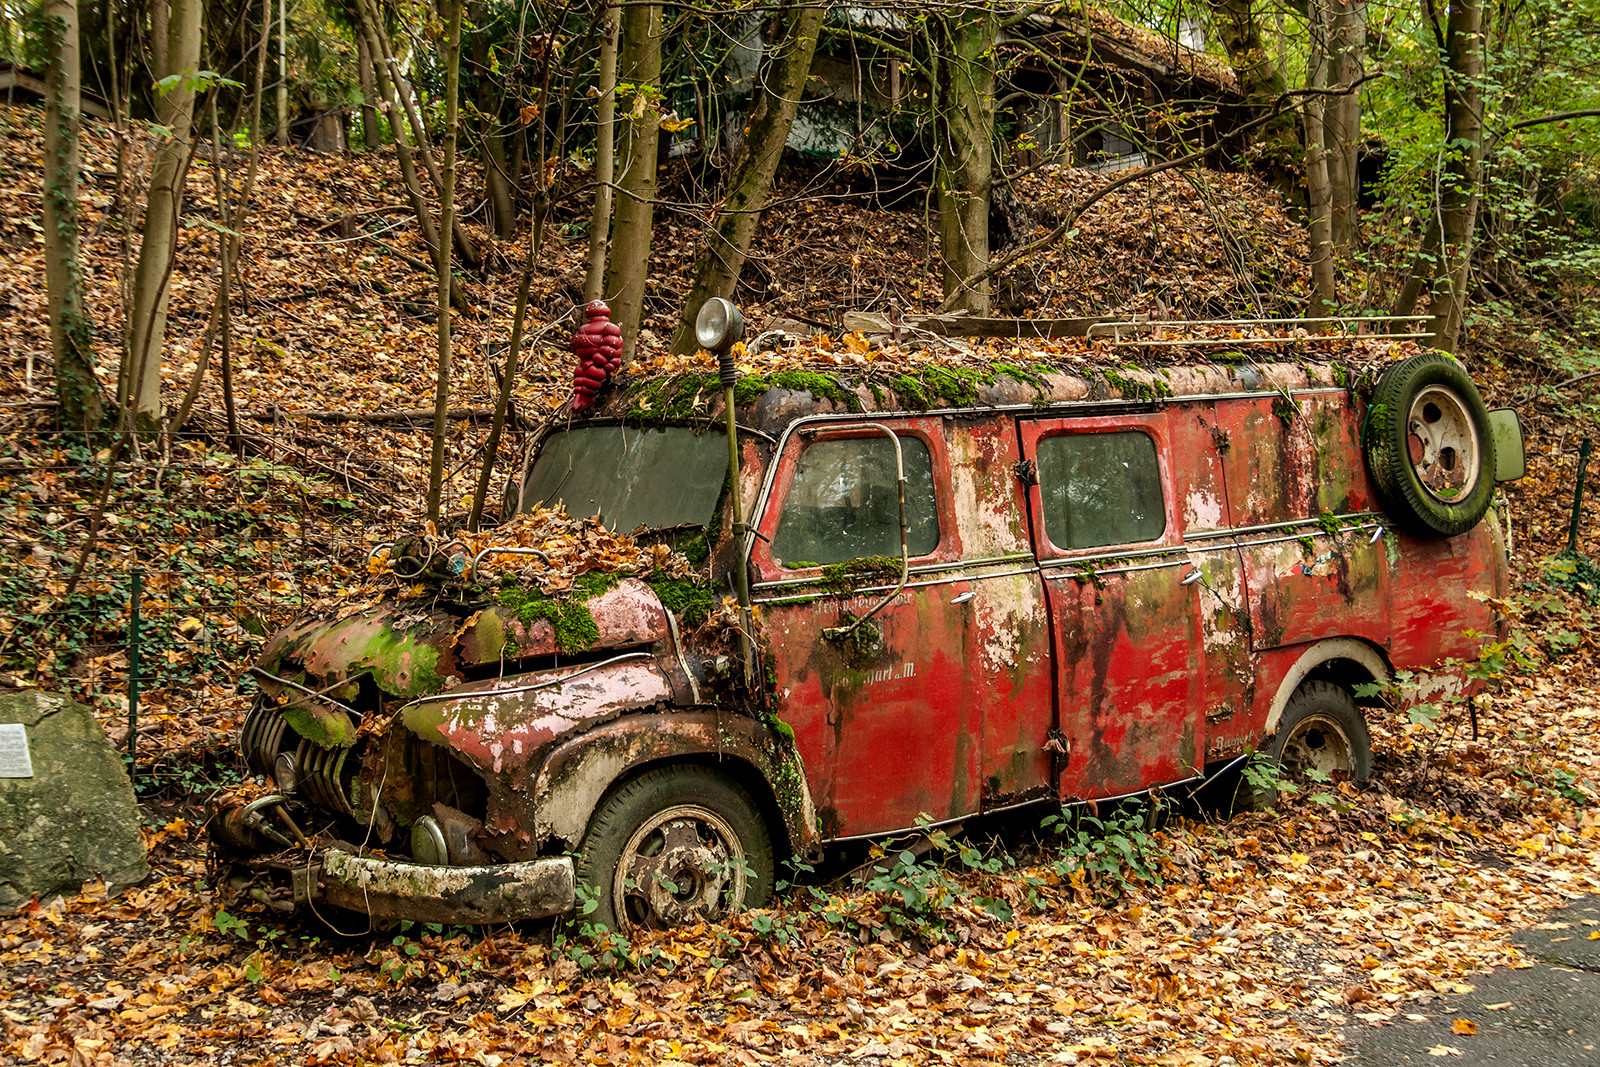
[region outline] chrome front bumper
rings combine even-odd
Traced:
[[[519,863],[464,867],[423,865],[404,861],[355,855],[333,847],[321,854],[319,874],[305,880],[310,886],[320,882],[320,896],[337,907],[377,918],[458,925],[487,924],[560,915],[571,911],[575,902],[575,876],[571,857],[553,857]]]

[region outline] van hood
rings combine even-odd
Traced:
[[[503,591],[498,599],[475,607],[430,608],[427,601],[389,603],[356,613],[306,618],[275,634],[261,655],[255,672],[269,698],[287,698],[282,707],[291,724],[307,739],[324,746],[347,747],[356,740],[355,718],[326,700],[314,698],[303,690],[311,690],[358,711],[375,711],[381,699],[408,700],[456,687],[485,666],[546,657],[650,646],[670,635],[666,611],[656,593],[640,579],[627,578],[586,600],[547,597],[521,591]]]

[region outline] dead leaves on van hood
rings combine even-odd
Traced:
[[[636,940],[643,967],[586,970],[573,959],[596,947],[570,930],[559,947],[538,931],[493,930],[478,938],[434,928],[346,938],[283,923],[248,907],[222,913],[200,880],[199,829],[177,821],[149,831],[153,858],[165,877],[108,902],[98,890],[0,922],[0,1055],[19,1062],[203,1063],[226,1051],[261,1064],[425,1062],[920,1064],[1058,1063],[1181,1064],[1334,1063],[1341,1039],[1418,1017],[1453,1016],[1448,995],[1469,989],[1485,966],[1529,966],[1507,937],[1568,898],[1600,891],[1600,693],[1560,667],[1482,700],[1476,741],[1465,718],[1424,727],[1385,717],[1374,728],[1381,766],[1374,785],[1291,802],[1280,816],[1244,816],[1222,825],[1172,824],[1154,833],[1163,883],[1107,897],[1105,883],[1056,872],[1052,853],[1013,847],[1019,866],[953,876],[960,889],[940,906],[948,941],[905,940],[884,920],[901,896],[811,880],[772,908],[722,926],[688,928]],[[1016,915],[999,920],[979,900],[1007,900]],[[1574,939],[1600,931],[1575,924]]]
[[[696,576],[696,568],[686,556],[665,544],[641,544],[636,538],[646,532],[643,528],[627,533],[608,530],[597,516],[575,519],[559,504],[554,507],[535,506],[506,523],[475,532],[460,531],[446,538],[438,535],[431,524],[411,542],[412,559],[396,559],[395,552],[407,544],[405,537],[374,553],[367,566],[374,580],[362,589],[369,596],[388,595],[397,581],[408,593],[421,591],[416,572],[419,560],[435,561],[428,571],[443,570],[464,581],[493,582],[513,575],[523,586],[534,585],[548,596],[570,590],[580,576],[591,573],[628,576],[657,574],[674,580]]]

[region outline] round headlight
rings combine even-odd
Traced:
[[[736,306],[724,298],[713,297],[706,300],[698,312],[695,325],[696,339],[703,348],[713,351],[719,351],[730,346],[742,336],[744,329],[742,314]]]
[[[279,792],[286,795],[294,793],[298,785],[296,764],[293,753],[283,752],[277,756],[273,766],[273,778]]]
[[[411,846],[412,858],[419,864],[444,866],[449,864],[447,845],[441,828],[436,820],[430,816],[422,816],[413,823],[411,831]]]

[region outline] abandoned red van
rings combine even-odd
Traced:
[[[1310,768],[1359,780],[1372,773],[1370,742],[1354,686],[1474,653],[1501,626],[1481,595],[1505,593],[1505,550],[1494,485],[1521,474],[1521,440],[1512,413],[1489,413],[1459,363],[1409,344],[1369,340],[1288,343],[1136,369],[1089,355],[1013,365],[931,361],[889,371],[821,365],[737,376],[687,361],[676,372],[623,376],[584,414],[549,429],[509,489],[509,514],[564,506],[566,527],[497,548],[421,540],[391,549],[391,566],[434,574],[435,593],[341,618],[306,620],[273,638],[255,671],[262,692],[243,729],[242,751],[275,792],[217,820],[236,885],[283,909],[310,900],[390,919],[484,923],[568,912],[578,884],[594,887],[598,920],[621,929],[679,924],[766,902],[778,863],[835,840],[872,837],[1029,803],[1098,801],[1198,780],[1259,749],[1295,773]],[[631,534],[638,561],[548,594],[530,586],[564,539]]]

